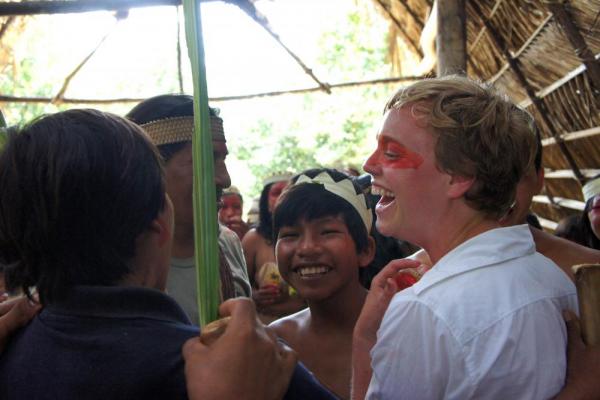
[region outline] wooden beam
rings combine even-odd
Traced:
[[[437,76],[442,76],[455,73],[466,74],[466,23],[465,0],[438,0],[437,8],[438,22],[438,34],[436,39],[437,61]]]
[[[408,34],[404,28],[404,26],[383,3],[381,0],[375,0],[375,4],[377,4],[388,16],[392,21],[396,27],[400,32],[404,38],[404,39],[422,59],[424,55],[422,51],[419,46]]]
[[[574,175],[572,170],[557,170],[545,169],[544,176],[545,179],[576,179],[575,175]],[[600,174],[600,169],[580,169],[581,173],[587,178],[591,178],[599,174]]]
[[[270,97],[291,94],[300,94],[314,92],[318,92],[322,90],[320,87],[311,87],[313,88],[298,89],[283,91],[268,92],[244,95],[217,97],[208,98],[213,102],[240,100],[263,97]],[[361,81],[347,82],[329,85],[331,89],[340,88],[357,87],[380,84],[390,84],[404,82],[410,82],[425,79],[425,76],[407,76],[405,77],[398,77]],[[60,102],[70,104],[104,104],[127,103],[136,103],[147,99],[145,98],[125,98],[103,99],[87,99],[63,98]],[[7,103],[11,102],[20,103],[51,103],[54,98],[48,97],[24,97],[0,95],[0,103]]]
[[[563,141],[571,141],[576,140],[587,137],[592,137],[600,134],[600,127],[596,127],[585,130],[565,133],[560,136]],[[546,138],[542,140],[542,146],[546,147],[552,145],[556,143],[556,139],[552,137],[550,138]]]
[[[480,8],[477,2],[469,2],[486,27],[498,50],[502,52],[506,60],[510,66],[519,83],[525,90],[528,96],[537,110],[540,116],[544,121],[549,130],[551,135],[555,138],[561,152],[581,184],[585,184],[585,179],[580,172],[578,167],[572,155],[549,118],[549,113],[544,103],[536,95],[533,89],[527,80],[518,60],[511,55],[507,45],[502,37],[488,19],[484,17]]]
[[[15,15],[59,14],[88,12],[97,11],[111,11],[134,8],[172,5],[181,5],[181,0],[76,0],[57,0],[55,1],[40,1],[4,2],[0,3],[0,16]],[[199,0],[203,2],[218,0]]]
[[[600,96],[600,63],[597,62],[595,56],[588,46],[571,16],[565,5],[557,2],[549,2],[547,4],[549,8],[554,14],[564,33],[571,44],[576,54],[581,60],[588,70],[588,75],[591,84],[596,93],[597,96]]]
[[[554,222],[554,221],[543,218],[539,216],[537,216],[538,219],[542,227],[550,230],[555,231],[558,225],[558,223]]]
[[[261,14],[258,11],[250,0],[227,0],[228,3],[235,5],[262,27],[268,34],[272,36],[275,40],[296,62],[303,70],[308,75],[318,84],[321,90],[331,95],[330,84],[320,81],[313,72],[290,48],[285,45],[279,36],[271,27],[267,19]]]
[[[518,58],[529,46],[537,37],[543,30],[549,22],[553,17],[551,13],[546,18],[536,29],[533,33],[517,51],[513,54],[511,54],[513,58]],[[510,68],[510,64],[506,63],[488,82],[488,83],[492,84],[496,81]]]
[[[406,1],[407,0],[398,0],[399,3],[404,7],[408,14],[410,14],[413,20],[422,31],[424,27],[424,23],[419,19],[419,17],[416,13],[409,5]]]
[[[10,25],[14,22],[15,18],[14,16],[11,16],[7,18],[7,19],[2,25],[0,28],[0,40],[1,40]]]
[[[176,9],[177,28],[176,33],[177,37],[176,38],[176,46],[177,68],[177,72],[180,94],[184,94],[184,89],[182,67],[182,61],[181,30],[181,26],[180,9],[178,6]]]
[[[571,80],[587,70],[586,65],[582,64],[570,71],[561,78],[550,85],[536,92],[536,96],[539,98],[543,98],[558,89]],[[529,99],[523,101],[519,104],[522,108],[526,108],[532,105],[532,101]],[[596,60],[600,60],[600,52],[595,57]]]
[[[581,201],[575,200],[559,197],[553,196],[553,202],[551,202],[547,196],[543,195],[537,195],[532,197],[533,202],[543,204],[555,205],[562,208],[566,208],[579,211],[583,211],[585,207],[585,203]]]

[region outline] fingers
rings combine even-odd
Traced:
[[[385,288],[388,279],[395,277],[400,270],[408,268],[417,268],[420,266],[420,262],[414,260],[406,259],[400,259],[396,260],[393,260],[386,265],[376,276],[373,280],[372,285],[378,286],[382,288]]]
[[[31,302],[28,298],[22,297],[10,302],[10,309],[0,319],[0,351],[2,351],[8,340],[11,335],[20,328],[24,326],[38,313],[41,308],[40,304]]]

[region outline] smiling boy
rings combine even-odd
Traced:
[[[277,334],[297,352],[300,360],[312,371],[320,382],[341,398],[349,398],[351,366],[352,332],[368,291],[359,284],[359,268],[366,267],[374,258],[375,244],[369,233],[372,223],[372,215],[366,204],[364,196],[347,176],[340,172],[328,169],[314,169],[303,172],[281,197],[274,212],[274,235],[277,239],[276,248],[277,262],[283,278],[307,301],[309,308],[287,317],[278,320],[271,324]]]

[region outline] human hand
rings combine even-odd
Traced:
[[[567,373],[565,385],[561,391],[555,398],[555,400],[592,400],[600,398],[600,381],[598,378],[598,371],[600,371],[600,347],[586,345],[582,339],[580,322],[576,315],[570,311],[565,311],[563,314],[565,319],[568,336],[567,361]]]
[[[391,261],[376,275],[372,281],[370,290],[354,328],[352,348],[352,382],[351,399],[356,400],[361,400],[365,398],[372,375],[370,352],[376,342],[376,335],[388,307],[393,297],[398,291],[396,280],[399,271],[408,268],[417,268],[422,264],[418,261],[405,259]]]
[[[232,317],[221,336],[206,345],[198,338],[189,339],[183,347],[188,395],[191,400],[233,399],[252,400],[273,400],[282,398],[288,386],[297,361],[297,354],[286,346],[276,340],[276,335],[258,321],[253,303],[249,299],[239,298],[226,301],[220,307],[220,315]]]
[[[41,308],[40,304],[32,301],[26,297],[20,297],[4,301],[6,299],[4,296],[0,305],[0,353],[3,351],[11,336],[19,329],[24,326],[38,313]]]
[[[414,269],[418,269],[421,264],[419,261],[404,259],[394,260],[387,264],[373,279],[370,290],[354,329],[355,338],[362,340],[366,340],[374,345],[376,338],[376,334],[385,313],[393,297],[398,290],[398,285],[396,281],[396,277],[401,270],[409,268]]]
[[[256,304],[258,309],[260,309],[280,301],[281,295],[280,287],[275,285],[265,285],[256,290],[252,291],[252,297]]]

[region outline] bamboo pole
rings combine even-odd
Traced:
[[[197,274],[197,297],[199,313],[199,319],[202,327],[218,318],[218,308],[220,299],[219,292],[220,283],[218,258],[216,192],[214,178],[214,167],[212,137],[210,128],[206,76],[201,18],[200,0],[183,0],[183,6],[188,54],[191,61],[194,92],[194,117],[195,127],[192,139],[192,147],[194,176],[193,180],[194,184],[193,197],[195,245],[195,262]]]
[[[583,264],[572,267],[575,275],[575,281],[577,289],[578,299],[583,340],[587,345],[596,346],[600,345],[600,264]]]

